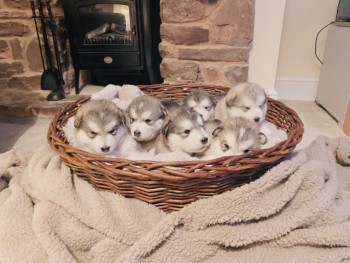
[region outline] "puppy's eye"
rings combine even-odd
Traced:
[[[117,131],[117,128],[113,129],[111,131],[107,132],[112,135],[116,135]]]
[[[263,109],[265,105],[265,103],[264,103],[258,107],[262,108],[260,109]]]
[[[244,154],[250,152],[252,150],[248,149],[245,149],[243,152]]]
[[[250,107],[242,107],[243,111],[247,111],[250,110]]]
[[[132,123],[136,120],[134,118],[130,118],[130,123]]]
[[[97,133],[92,131],[87,133],[88,137],[92,139],[96,137],[97,135]]]
[[[225,151],[229,149],[230,148],[228,144],[226,143],[222,145],[222,150]]]
[[[210,111],[212,107],[203,107],[208,111]]]
[[[151,124],[152,120],[150,119],[146,119],[145,121],[148,125]]]
[[[183,134],[187,136],[188,135],[190,134],[190,130],[188,129],[184,131]]]

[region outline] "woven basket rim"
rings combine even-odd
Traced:
[[[82,156],[86,156],[90,158],[93,158],[97,161],[107,162],[106,163],[115,161],[122,162],[128,162],[136,166],[140,164],[144,165],[148,164],[150,168],[154,169],[158,167],[170,166],[177,167],[183,167],[184,165],[190,165],[197,164],[199,168],[205,165],[210,165],[217,162],[222,162],[222,164],[228,167],[237,161],[247,158],[252,159],[250,158],[258,157],[263,158],[274,152],[274,151],[279,148],[285,149],[290,143],[294,134],[294,130],[289,134],[287,132],[287,139],[284,140],[271,147],[258,150],[244,154],[238,155],[224,156],[208,160],[203,160],[173,161],[163,162],[165,161],[149,160],[133,160],[124,158],[99,156],[77,148],[69,144],[64,134],[62,128],[65,123],[60,123],[58,118],[62,115],[69,114],[70,111],[89,100],[90,100],[91,96],[86,96],[66,105],[60,109],[54,117],[50,125],[47,136],[49,145],[56,151],[51,139],[53,138],[62,145],[67,148],[67,152],[77,152]],[[289,110],[292,114],[293,119],[295,120],[301,136],[298,137],[295,145],[299,143],[302,138],[302,135],[304,131],[303,124],[298,115],[294,110],[288,107],[281,102],[268,97],[267,98],[268,102],[281,105]],[[201,84],[202,87],[217,87],[227,89],[229,89],[229,87]],[[56,129],[60,129],[65,139],[63,139],[55,132],[53,133]],[[180,84],[179,86],[187,88],[193,87],[193,84]],[[152,86],[159,86],[163,87],[167,85],[171,88],[172,84],[160,84]],[[148,85],[139,85],[140,88],[148,87]],[[61,157],[65,157],[65,154],[58,152]]]

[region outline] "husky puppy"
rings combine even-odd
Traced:
[[[223,156],[237,155],[260,149],[261,143],[263,139],[264,141],[264,136],[259,133],[259,127],[257,123],[248,119],[241,117],[236,117],[227,120],[220,125],[217,121],[211,125],[211,130],[213,130],[211,134],[211,143],[207,150],[202,154],[197,157],[204,159],[210,159],[217,158]]]
[[[164,120],[165,116],[165,110],[161,103],[157,98],[145,95],[133,99],[127,108],[125,116],[126,121],[126,125],[128,129],[130,135],[134,142],[134,146],[131,148],[138,148],[136,150],[143,150],[148,151],[152,147],[154,142],[158,136]]]
[[[243,117],[253,121],[257,123],[260,127],[264,122],[267,109],[266,96],[264,89],[256,83],[246,82],[233,87],[229,91],[223,98],[219,100],[215,108],[214,118],[223,121],[227,119],[235,117]]]
[[[204,128],[202,119],[194,110],[184,107],[179,107],[169,112],[162,128],[160,136],[158,138],[152,151],[155,154],[173,152],[183,152],[191,155],[195,153],[203,152],[207,148],[209,144],[209,140],[208,135]]]
[[[204,123],[205,122],[211,119],[214,113],[214,108],[216,104],[216,102],[213,98],[209,96],[208,92],[207,92],[203,90],[194,90],[189,93],[184,99],[182,103],[185,106],[191,108],[197,112],[203,119]]]
[[[91,100],[83,104],[77,111],[74,120],[74,128],[75,144],[77,148],[93,153],[101,155],[114,155],[120,146],[126,133],[126,130],[123,123],[123,119],[124,117],[122,111],[116,107],[114,103],[108,100]]]

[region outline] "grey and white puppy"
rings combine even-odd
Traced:
[[[144,95],[133,99],[127,108],[125,116],[126,118],[126,125],[132,138],[136,143],[138,149],[147,151],[152,147],[154,142],[158,136],[164,120],[165,116],[165,110],[159,99],[151,96]]]
[[[231,118],[238,117],[242,117],[246,118],[255,122],[260,126],[264,123],[267,110],[266,95],[264,89],[256,83],[246,82],[237,85],[231,88],[226,95],[217,102],[215,109],[214,118],[219,120],[224,121]]]
[[[266,138],[263,135],[259,133],[259,127],[257,123],[248,119],[240,117],[237,117],[226,120],[220,124],[217,120],[210,122],[210,128],[206,128],[211,131],[211,143],[205,152],[197,157],[204,159],[212,159],[217,158],[223,156],[238,155],[252,151],[260,149],[262,141]]]
[[[75,143],[77,148],[93,153],[101,155],[114,155],[120,146],[126,133],[126,129],[123,123],[124,113],[119,109],[118,109],[114,103],[108,100],[91,100],[83,104],[77,111],[74,120],[74,127]]]
[[[192,91],[183,99],[182,104],[183,105],[187,107],[191,108],[197,112],[203,119],[204,122],[207,122],[208,120],[212,119],[214,112],[214,108],[216,104],[216,102],[214,98],[210,96],[208,92],[204,90],[197,89],[197,90]]]
[[[163,126],[161,130],[161,134],[156,141],[153,149],[152,150],[153,154],[165,153],[172,152],[183,152],[192,155],[192,154],[202,152],[208,147],[209,143],[208,135],[203,125],[204,124],[202,119],[194,110],[184,107],[179,107],[169,111]]]

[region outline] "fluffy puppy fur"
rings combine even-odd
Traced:
[[[158,136],[162,127],[165,116],[165,109],[157,98],[145,95],[144,96],[138,97],[132,100],[132,101],[126,110],[125,116],[127,129],[128,127],[129,134],[132,140],[127,140],[131,145],[126,144],[124,149],[128,148],[128,152],[133,149],[141,151],[147,151],[152,148],[154,142]]]
[[[259,128],[256,122],[240,117],[236,117],[227,120],[221,123],[216,120],[215,119],[215,123],[210,123],[211,127],[207,130],[212,130],[211,135],[211,144],[204,153],[198,156],[199,158],[204,159],[210,159],[217,158],[223,156],[238,155],[259,149],[260,149],[261,145],[261,140],[265,139],[261,136],[264,136],[259,133]]]
[[[168,99],[163,99],[162,98],[161,103],[167,112],[170,111],[171,111],[179,107],[181,107],[181,106],[176,100]]]
[[[195,90],[193,91],[192,91],[186,96],[182,102],[182,106],[183,105],[194,110],[202,117],[204,122],[206,122],[211,119],[212,119],[214,112],[214,108],[216,104],[216,100],[209,96],[209,93],[204,90]]]
[[[116,107],[115,104],[108,100],[90,100],[82,105],[77,111],[74,121],[74,128],[75,144],[77,148],[100,155],[116,155],[116,152],[120,146],[124,136],[125,136],[126,130],[123,124],[123,120],[124,116],[121,110]]]
[[[215,108],[214,118],[219,120],[224,121],[231,118],[238,117],[242,117],[246,118],[255,122],[260,126],[264,123],[267,109],[266,96],[264,89],[256,83],[246,82],[233,87],[229,91],[224,97],[219,100]]]
[[[162,128],[161,133],[157,140],[156,139],[155,145],[152,151],[155,154],[171,152],[183,152],[192,155],[192,154],[202,152],[208,147],[209,143],[208,135],[204,128],[202,119],[194,110],[184,107],[178,107],[169,112]]]

